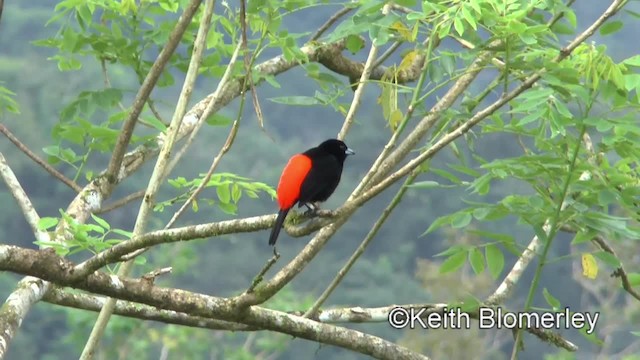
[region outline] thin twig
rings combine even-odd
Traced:
[[[264,276],[267,272],[277,261],[280,257],[280,255],[274,248],[274,252],[273,255],[263,267],[260,272],[256,275],[252,281],[251,285],[249,287],[245,292],[250,293],[254,291],[257,286],[261,283],[264,277]]]
[[[550,28],[554,26],[556,22],[563,18],[565,14],[565,12],[560,12],[554,16],[548,21],[547,26]],[[575,1],[576,0],[570,0],[564,5],[568,8],[572,6]]]
[[[49,173],[53,176],[78,193],[82,191],[82,187],[77,184],[49,165],[46,161],[42,160],[39,156],[34,153],[25,145],[13,134],[10,131],[4,124],[0,124],[0,132],[4,134],[16,147],[24,153],[35,162],[43,168]]]
[[[233,124],[224,145],[214,159],[208,171],[200,184],[175,214],[171,218],[164,228],[165,230],[170,228],[184,212],[189,207],[191,203],[207,185],[222,158],[230,149],[235,139],[239,126],[239,120],[235,120]]]
[[[168,274],[172,272],[172,267],[165,267],[163,268],[157,269],[147,273],[141,277],[143,280],[147,281],[152,284],[155,282],[156,278],[163,275]]]
[[[241,0],[240,5],[240,17],[242,37],[241,43],[244,51],[243,57],[245,70],[245,83],[243,86],[249,85],[252,101],[258,122],[259,125],[263,132],[267,130],[264,127],[264,117],[258,98],[255,83],[253,80],[253,63],[255,60],[255,54],[249,58],[249,53],[247,35],[246,6],[246,0]],[[256,53],[260,50],[257,48]]]
[[[228,152],[236,136],[239,124],[237,119],[233,124],[225,142],[225,143],[218,154],[214,159],[205,177],[201,183],[181,207],[172,217],[165,227],[166,230],[173,225],[191,203],[208,183],[213,173],[214,172],[223,156]],[[242,45],[239,43],[232,56],[225,72],[215,92],[217,94],[223,89],[230,76],[238,55]],[[203,114],[204,115],[212,108],[217,98],[214,96],[207,109]],[[193,139],[199,127],[196,127],[190,136],[188,142]],[[199,125],[205,122],[205,118],[203,115]],[[173,159],[172,164],[176,163],[176,159]],[[184,150],[186,147],[186,143],[183,148]]]
[[[404,195],[409,188],[406,186],[411,184],[420,173],[418,170],[414,170],[407,178],[404,184],[381,214],[358,247],[322,294],[307,312],[303,316],[308,318],[314,316],[333,291],[335,290],[355,263],[364,252],[379,230],[396,207],[401,201]]]
[[[146,191],[143,189],[119,199],[108,205],[102,207],[98,210],[93,213],[98,214],[106,213],[126,205],[127,204],[143,197]]]
[[[310,38],[309,41],[315,41],[319,39],[330,27],[342,17],[350,12],[354,8],[346,7],[333,14]]]
[[[165,66],[179,44],[181,39],[197,10],[202,0],[192,0],[184,11],[170,35],[167,42],[153,64],[143,82],[137,94],[128,117],[123,124],[108,166],[106,174],[110,183],[117,183],[121,165],[128,146],[132,137],[135,126],[140,115]]]
[[[155,105],[155,101],[150,98],[147,102],[147,104],[149,107],[149,108],[152,113],[158,120],[159,121],[166,126],[168,126],[169,123],[163,119],[162,115],[159,112],[156,108]]]
[[[370,50],[358,83],[348,112],[346,116],[342,127],[336,138],[343,140],[350,128],[355,118],[356,111],[359,107],[363,93],[365,85],[371,73],[372,67],[377,55],[378,47],[372,42]],[[386,4],[383,8],[383,14],[387,12],[389,7]]]
[[[640,300],[640,294],[635,290],[631,284],[627,273],[622,264],[610,275],[613,277],[619,277],[623,288],[626,292],[630,294],[634,299]],[[617,258],[619,258],[612,246],[602,236],[596,235],[591,240],[596,244],[604,251],[611,254]],[[570,233],[575,233],[578,231],[573,226],[566,224],[561,226],[560,230]]]
[[[231,80],[232,70],[239,54],[242,44],[239,42],[236,47],[227,67],[210,100],[196,124],[186,141],[174,157],[168,167],[166,176],[168,176],[175,167],[191,145],[208,117],[212,114],[223,91]]]
[[[389,58],[402,44],[402,42],[400,41],[396,41],[375,61],[372,67],[372,69],[374,69],[383,64],[383,62]]]

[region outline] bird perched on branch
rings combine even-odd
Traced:
[[[303,205],[310,209],[306,212],[314,213],[317,209],[315,203],[326,201],[334,192],[340,181],[344,162],[348,155],[356,154],[343,141],[335,139],[329,139],[317,146],[299,154],[292,156],[283,171],[277,189],[277,199],[280,209],[277,216],[276,221],[269,238],[269,245],[275,245],[278,236],[287,214],[297,202],[300,209]]]

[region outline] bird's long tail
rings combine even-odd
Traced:
[[[276,242],[281,229],[285,219],[290,209],[281,209],[278,213],[275,224],[274,225],[271,232],[269,239],[269,245],[275,245]]]

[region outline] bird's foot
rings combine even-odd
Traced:
[[[308,210],[303,213],[304,216],[308,217],[312,217],[316,215],[318,211],[318,207],[314,204],[304,204],[305,208],[306,206]]]

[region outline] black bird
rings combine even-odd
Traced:
[[[280,209],[269,238],[269,245],[275,245],[282,226],[287,214],[297,202],[299,207],[305,205],[311,212],[316,210],[314,203],[326,201],[334,192],[340,181],[344,162],[348,155],[356,154],[343,142],[336,139],[329,139],[317,146],[299,154],[292,156],[283,171],[277,189],[277,199]]]

